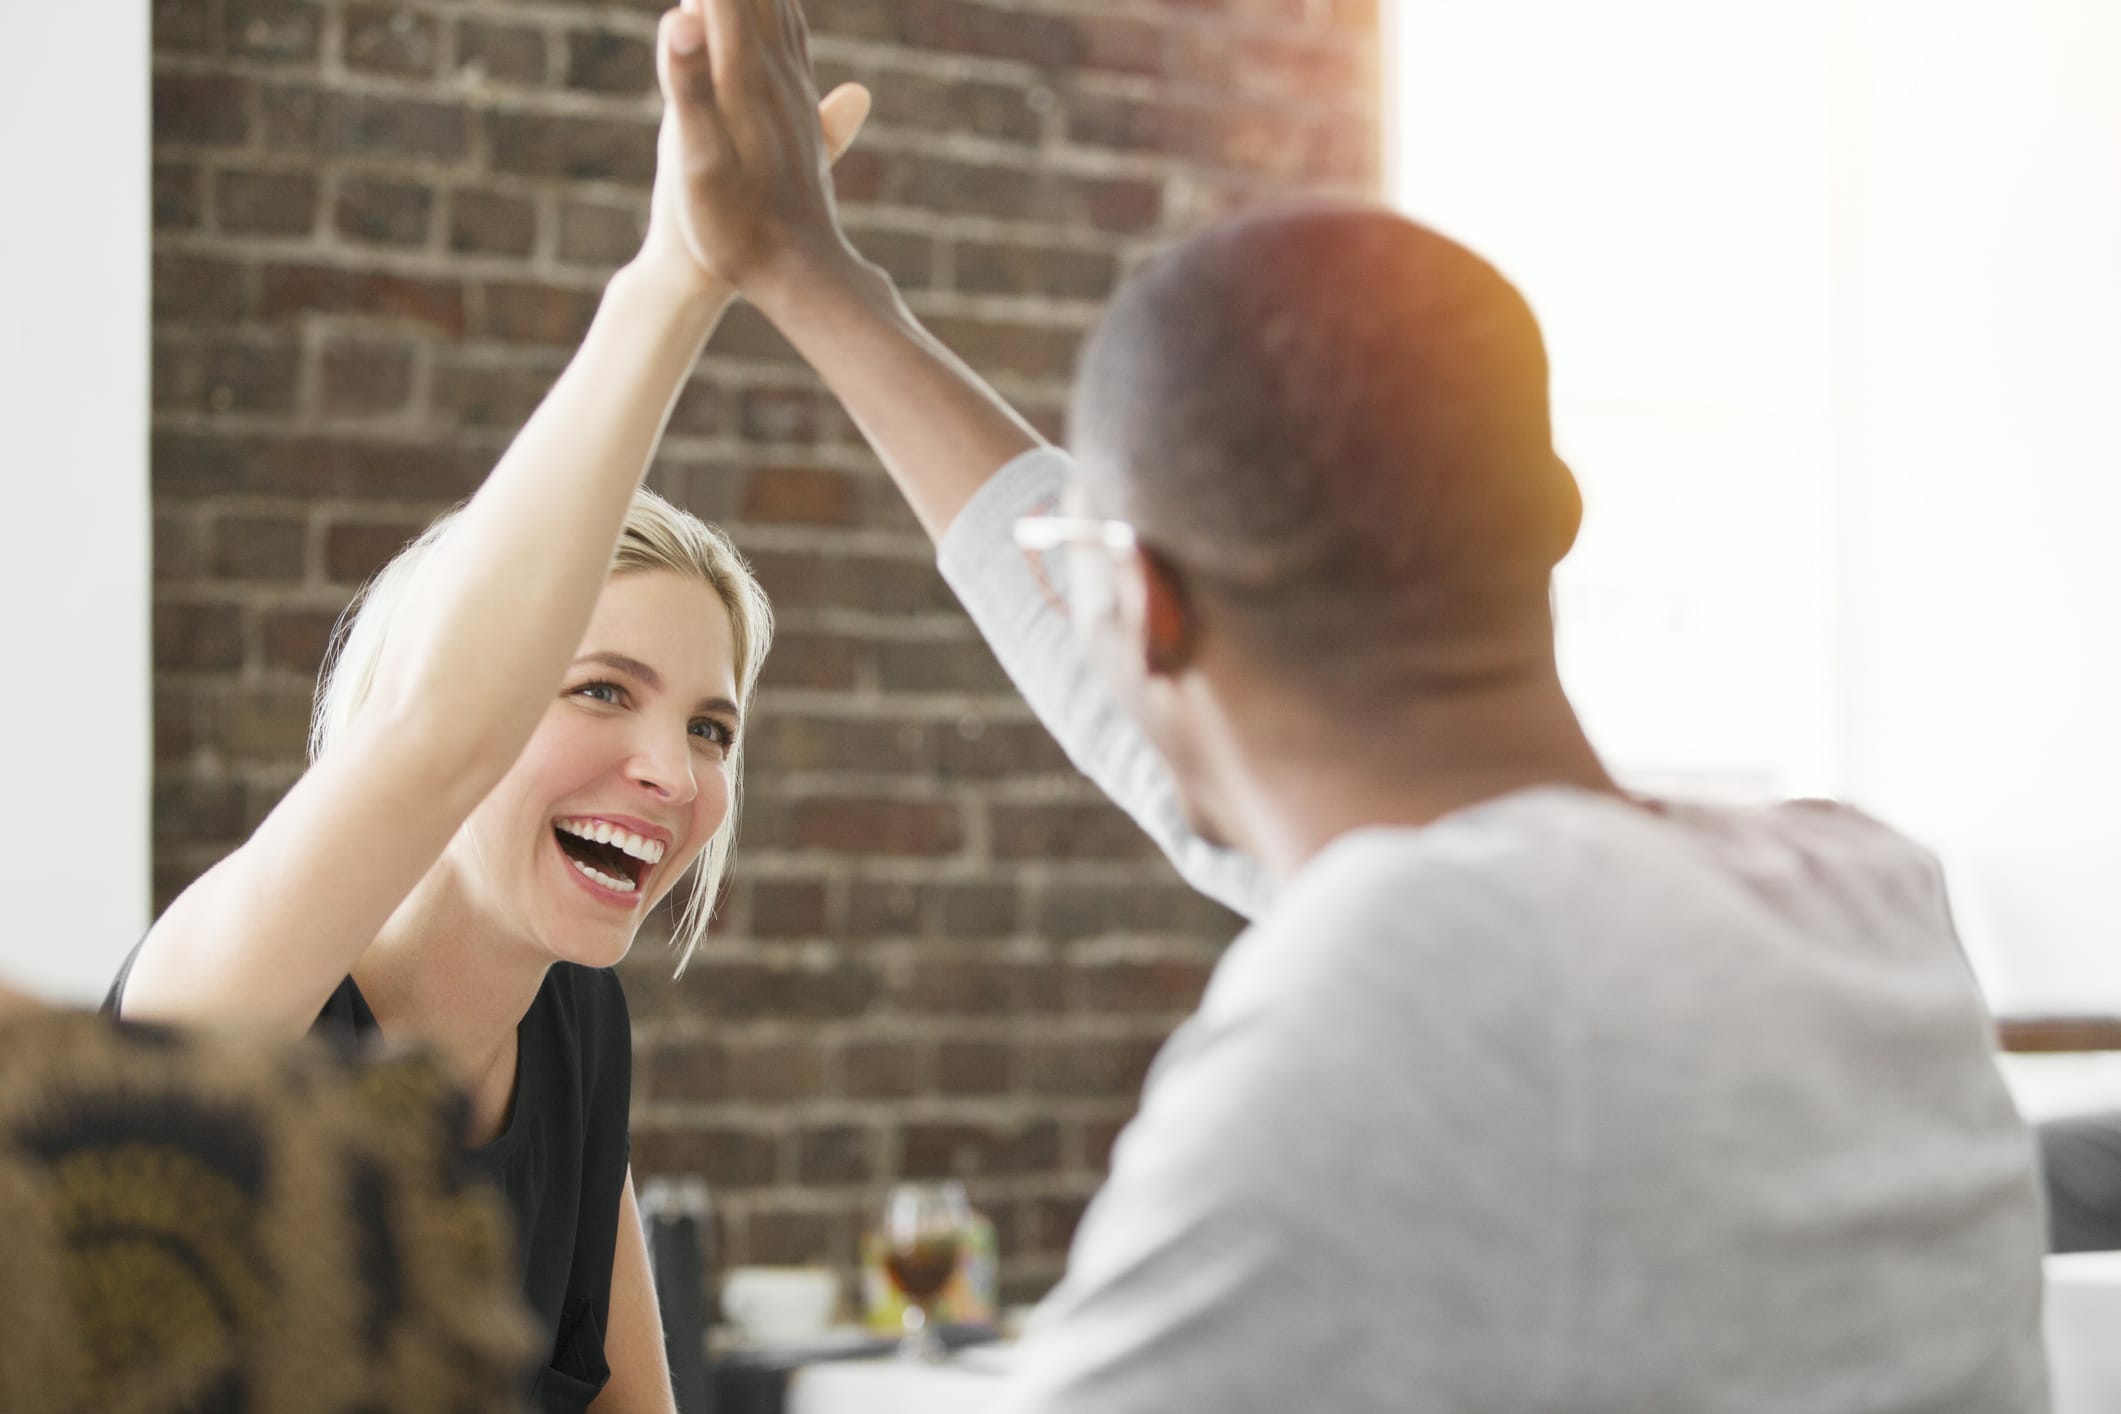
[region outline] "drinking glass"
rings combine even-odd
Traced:
[[[891,1282],[906,1301],[899,1355],[910,1360],[935,1361],[943,1357],[944,1349],[931,1317],[930,1305],[950,1281],[956,1269],[962,1238],[969,1222],[970,1208],[963,1186],[955,1181],[903,1182],[892,1187],[885,1201],[880,1229],[885,1268]]]

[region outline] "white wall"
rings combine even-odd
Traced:
[[[5,605],[7,682],[0,692],[0,760],[9,803],[0,827],[0,978],[54,998],[99,998],[117,961],[145,927],[149,902],[150,765],[148,429],[149,263],[149,5],[12,3],[0,4],[0,284],[0,605]]]
[[[1393,185],[1401,205],[1486,252],[1523,287],[1550,332],[1559,441],[1587,488],[1586,532],[1560,578],[1563,671],[1596,740],[1634,781],[1711,792],[1828,790],[1856,800],[1943,850],[1994,1001],[2002,1011],[2121,1010],[2121,481],[2121,5],[2112,0],[1797,0],[1769,11],[1680,0],[1399,0]]]
[[[1849,789],[1949,846],[1995,962],[1991,991],[2003,1010],[2121,1010],[2121,431],[2121,7],[2112,0],[1873,0],[1850,11],[1837,124],[1847,135],[1837,208],[1842,283],[1838,434],[1851,532],[1842,553],[1843,597],[1862,612],[1843,640]]]

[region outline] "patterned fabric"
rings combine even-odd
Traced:
[[[354,1064],[324,1049],[113,1023],[101,1017],[46,1011],[0,1019],[0,1411],[96,1414],[408,1414],[514,1410],[536,1346],[517,1288],[507,1216],[494,1194],[460,1179],[463,1101],[426,1060],[412,1055]]]

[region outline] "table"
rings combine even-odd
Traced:
[[[2047,1256],[2045,1260],[2045,1335],[2050,1367],[2052,1414],[2110,1414],[2121,1409],[2121,1251]]]
[[[991,1363],[922,1365],[887,1357],[883,1359],[834,1362],[805,1366],[794,1373],[787,1390],[786,1414],[987,1414],[1003,1385],[999,1366]]]

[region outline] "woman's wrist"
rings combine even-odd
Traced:
[[[707,271],[687,256],[664,254],[646,248],[614,272],[609,288],[635,290],[684,312],[709,319],[719,315],[736,298],[733,287]]]

